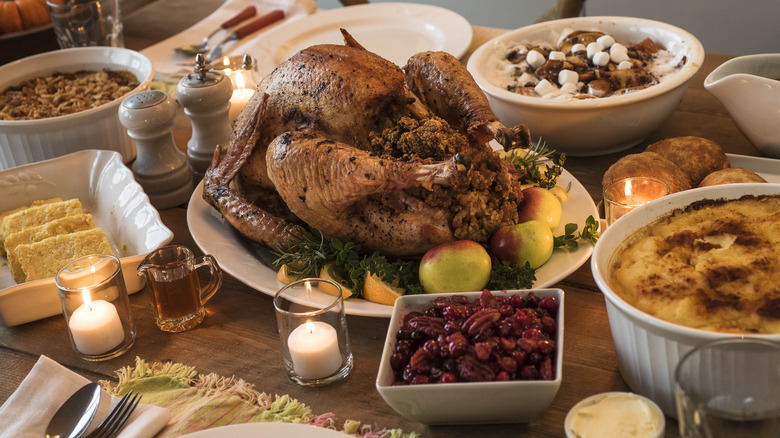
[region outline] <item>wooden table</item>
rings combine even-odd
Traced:
[[[0,326],[0,404],[9,397],[42,353],[92,380],[113,378],[115,369],[133,364],[136,356],[148,361],[173,361],[192,365],[201,373],[214,373],[242,378],[268,394],[288,394],[311,407],[314,413],[334,412],[340,422],[349,419],[431,436],[451,437],[486,436],[563,437],[563,420],[568,410],[579,400],[598,392],[630,390],[619,374],[603,297],[591,276],[590,263],[586,264],[557,285],[566,292],[565,339],[563,382],[555,400],[542,416],[526,424],[428,427],[400,416],[382,400],[374,386],[388,319],[347,316],[355,361],[353,370],[346,379],[328,387],[312,389],[299,386],[287,378],[284,371],[271,298],[227,276],[221,289],[208,304],[208,317],[196,329],[180,334],[164,334],[154,325],[150,298],[147,291],[131,295],[131,302],[138,333],[136,344],[123,356],[105,362],[89,363],[78,358],[68,343],[64,319],[60,316],[9,328]],[[675,136],[696,135],[718,141],[728,153],[760,155],[738,130],[723,107],[702,86],[704,77],[728,57],[708,54],[703,66],[691,82],[687,94],[676,112],[641,145],[617,154],[590,158],[569,157],[565,166],[586,188],[596,202],[601,199],[600,180],[605,170],[622,155],[639,152],[654,140]],[[165,16],[179,21],[167,26],[154,26],[154,3],[141,8],[125,20],[127,46],[137,49],[176,33],[207,15],[218,3],[213,0],[197,1],[183,0],[187,6],[178,13]],[[165,224],[174,231],[174,242],[197,249],[187,227],[185,207],[160,211]],[[666,437],[678,436],[676,421],[668,420]],[[177,138],[186,140],[188,133],[186,123],[177,127]],[[171,7],[182,0],[170,0],[165,5]]]

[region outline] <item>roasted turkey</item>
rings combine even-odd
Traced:
[[[255,94],[237,120],[224,158],[218,148],[204,178],[203,196],[239,233],[263,245],[285,245],[293,235],[307,233],[307,226],[320,230],[326,236],[352,241],[388,255],[407,256],[421,254],[437,244],[464,238],[486,243],[495,230],[515,222],[522,197],[518,183],[523,174],[500,157],[487,143],[494,138],[507,150],[530,145],[526,126],[505,127],[489,108],[488,101],[463,65],[455,57],[443,52],[425,52],[414,55],[403,69],[362,47],[343,29],[345,45],[316,45],[296,53],[261,81]]]

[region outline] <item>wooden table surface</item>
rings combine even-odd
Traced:
[[[566,292],[565,341],[563,381],[555,400],[542,416],[526,424],[428,427],[400,416],[383,401],[374,386],[388,319],[348,316],[348,325],[355,359],[354,368],[346,379],[330,386],[316,389],[301,387],[287,378],[283,366],[271,297],[250,288],[227,275],[221,289],[208,304],[208,315],[201,325],[190,331],[177,334],[162,333],[155,325],[148,290],[132,295],[130,300],[138,333],[135,345],[123,356],[103,362],[92,363],[78,359],[68,341],[64,318],[57,316],[15,327],[0,327],[0,404],[9,397],[42,354],[93,380],[113,378],[115,370],[134,363],[136,355],[147,361],[173,361],[192,365],[200,372],[239,377],[255,385],[257,389],[270,394],[288,394],[311,407],[314,413],[335,412],[339,426],[348,419],[430,436],[452,437],[487,436],[562,437],[565,413],[578,401],[594,393],[629,390],[618,370],[603,297],[592,278],[589,261],[571,275],[556,285]],[[674,136],[695,135],[718,141],[729,154],[760,155],[753,145],[743,137],[719,102],[703,88],[702,83],[707,74],[728,57],[708,54],[703,66],[691,82],[686,95],[676,112],[642,144],[617,154],[588,158],[568,157],[565,166],[587,189],[595,202],[601,201],[600,180],[605,170],[621,156],[639,152],[653,141]],[[166,26],[154,25],[155,8],[159,8],[159,2],[149,4],[124,18],[127,46],[137,50],[176,33],[207,15],[220,3],[215,0],[166,0],[166,9],[182,4],[181,13],[166,15]],[[174,242],[197,249],[186,224],[186,209],[182,207],[160,211],[163,221],[174,233]],[[666,437],[678,436],[676,421],[668,419]],[[177,139],[186,139],[189,133],[185,123],[177,127]]]

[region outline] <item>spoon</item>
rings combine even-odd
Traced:
[[[194,55],[198,53],[204,53],[208,52],[209,48],[208,44],[209,40],[221,30],[230,28],[249,18],[254,17],[257,12],[255,6],[249,6],[236,15],[223,23],[211,32],[197,45],[186,45],[173,48],[178,53],[189,55]]]
[[[80,437],[84,433],[91,422],[97,410],[99,404],[101,392],[100,386],[96,383],[89,383],[77,391],[67,400],[63,404],[54,415],[46,429],[46,438],[52,438],[56,437],[63,438],[75,438]]]

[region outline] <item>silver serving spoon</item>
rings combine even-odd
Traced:
[[[89,383],[77,391],[67,400],[63,404],[53,416],[46,430],[46,438],[52,438],[56,437],[63,438],[76,438],[81,436],[85,432],[92,420],[97,410],[100,401],[101,389],[98,383]]]
[[[255,16],[257,12],[255,6],[249,6],[235,16],[224,22],[217,28],[204,37],[200,44],[196,45],[185,45],[174,48],[174,50],[178,53],[189,55],[194,55],[198,53],[207,53],[210,49],[208,44],[209,40],[219,32],[235,26],[243,21]]]

